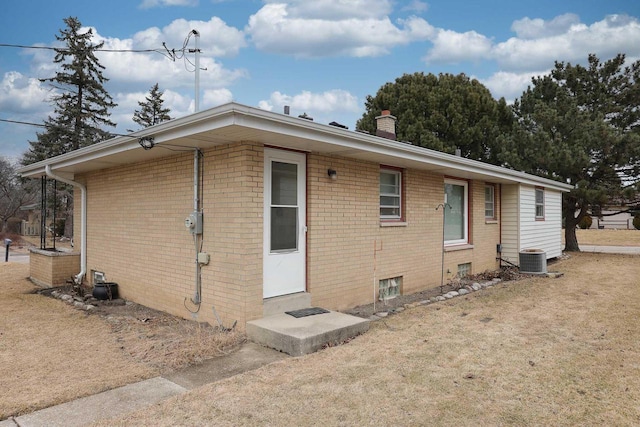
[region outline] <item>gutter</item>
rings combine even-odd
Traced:
[[[47,164],[45,167],[45,172],[48,177],[78,188],[81,190],[81,271],[74,277],[74,281],[77,285],[81,284],[86,274],[86,232],[87,220],[86,222],[87,207],[86,186],[78,182],[64,178],[54,173],[51,168],[51,165]]]

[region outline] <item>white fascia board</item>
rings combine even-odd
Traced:
[[[492,179],[544,187],[564,192],[570,191],[573,186],[548,179],[416,146],[410,144],[322,124],[235,103],[224,105],[166,122],[132,133],[128,136],[120,136],[107,141],[20,168],[18,172],[24,177],[36,176],[44,174],[45,165],[50,164],[53,170],[81,163],[96,161],[103,157],[132,150],[140,150],[138,139],[147,136],[153,136],[156,144],[169,143],[174,140],[231,126],[278,134],[305,141],[311,146],[318,147],[318,143],[327,148],[318,150],[349,156],[346,151],[357,157],[355,154],[373,154],[380,157],[384,163],[408,162],[417,166],[424,165],[425,169],[467,173]],[[289,148],[305,149],[305,146],[289,145]]]

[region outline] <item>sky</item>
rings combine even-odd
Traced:
[[[200,33],[199,107],[201,111],[232,101],[280,113],[288,105],[293,116],[305,113],[321,123],[338,122],[352,129],[365,110],[366,96],[375,94],[381,86],[409,72],[464,74],[483,83],[497,99],[504,97],[509,103],[520,96],[534,77],[549,73],[556,61],[585,64],[590,52],[605,60],[624,52],[629,62],[640,60],[640,2],[636,0],[477,0],[165,0],[115,0],[103,1],[71,0],[4,1],[0,7],[0,44],[32,46],[61,46],[55,37],[65,26],[63,18],[76,16],[87,30],[91,27],[95,43],[104,42],[104,49],[131,50],[155,49],[159,52],[97,52],[97,56],[109,81],[104,86],[118,106],[110,112],[118,127],[106,129],[118,133],[140,129],[131,118],[153,85],[158,83],[173,118],[194,113],[195,88],[194,53],[175,61],[160,53],[168,49],[195,48],[195,36],[188,37],[192,29]],[[36,138],[38,127],[1,121],[7,120],[41,124],[54,111],[49,99],[57,90],[38,79],[55,76],[54,51],[0,46],[0,155],[16,162]]]

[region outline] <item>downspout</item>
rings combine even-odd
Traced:
[[[199,244],[202,238],[203,237],[195,232],[194,236],[195,250],[195,283],[194,296],[192,299],[192,303],[199,306],[201,303],[201,266],[198,257],[200,251]],[[200,192],[200,188],[199,184],[200,180],[200,153],[199,149],[195,149],[194,154],[194,206],[193,208],[196,213],[200,212],[200,201],[199,196]]]
[[[51,169],[51,165],[45,165],[45,172],[47,176],[58,181],[77,187],[81,190],[81,246],[81,270],[74,278],[74,282],[77,284],[81,284],[86,274],[86,229],[87,223],[86,219],[87,211],[87,207],[86,186],[78,182],[64,178],[55,174]]]

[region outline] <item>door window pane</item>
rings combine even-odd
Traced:
[[[271,252],[287,250],[297,250],[297,232],[298,226],[297,222],[298,212],[298,207],[271,207]]]
[[[272,164],[272,182],[271,201],[272,205],[278,205],[297,206],[297,164],[277,162],[275,160]]]

